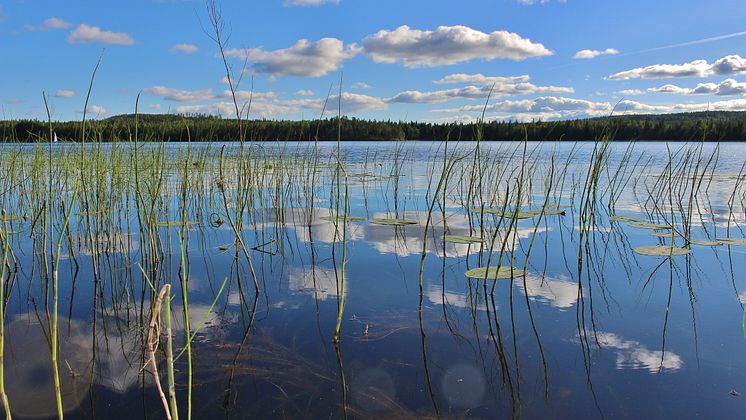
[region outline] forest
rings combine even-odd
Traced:
[[[237,120],[208,115],[144,114],[119,115],[104,119],[83,121],[51,122],[40,120],[12,120],[0,122],[0,140],[4,142],[26,142],[49,141],[50,126],[60,141],[80,141],[85,131],[86,141],[162,141],[171,142],[198,141],[230,141],[239,139],[239,125],[246,139],[254,141],[315,141],[336,140],[341,127],[341,140],[459,140],[512,141],[528,139],[533,141],[548,140],[581,141],[589,140],[644,141],[746,141],[746,112],[711,111],[705,112],[653,115],[629,115],[555,121],[493,121],[481,123],[434,123],[430,122],[369,120],[343,116],[340,126],[336,117],[320,120],[303,120],[299,121],[259,119],[243,121],[238,125]]]

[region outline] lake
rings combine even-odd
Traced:
[[[60,398],[66,418],[165,418],[156,377],[170,406],[169,385],[172,381],[179,416],[201,418],[569,418],[742,417],[746,387],[746,231],[744,172],[746,144],[545,142],[539,143],[346,142],[340,143],[270,143],[114,144],[54,145],[2,145],[0,185],[4,225],[1,244],[5,255],[4,379],[11,411],[18,418],[49,418],[57,414],[51,346],[56,288],[57,296]],[[169,363],[167,317],[171,322],[173,364]],[[171,302],[159,292],[169,283]]]

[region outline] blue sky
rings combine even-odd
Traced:
[[[275,0],[225,1],[219,2],[226,26],[228,59],[234,75],[245,74],[237,88],[240,105],[246,105],[253,77],[254,92],[250,115],[254,118],[317,118],[331,86],[334,106],[341,74],[343,113],[364,118],[431,121],[472,120],[480,115],[489,91],[493,89],[486,115],[490,119],[549,120],[626,113],[682,112],[709,109],[746,110],[746,5],[740,0],[687,1],[515,0]],[[91,116],[100,117],[133,112],[136,94],[142,91],[140,110],[152,113],[217,113],[228,116],[234,111],[216,45],[202,30],[209,25],[204,1],[177,0],[81,1],[76,0],[0,0],[0,110],[5,118],[44,118],[42,92],[48,92],[55,120],[80,119],[91,71],[104,51],[89,105]]]

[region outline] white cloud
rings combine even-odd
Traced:
[[[265,73],[275,76],[295,76],[320,77],[339,69],[343,61],[353,57],[361,51],[355,44],[344,45],[343,41],[335,38],[323,38],[314,43],[302,38],[289,48],[270,51],[265,51],[261,48],[241,49],[231,49],[226,52],[226,56],[244,59],[253,62],[252,69],[260,73]]]
[[[235,91],[235,96],[237,101],[245,102],[251,100],[252,102],[257,101],[264,101],[276,99],[278,93],[272,92],[262,92],[242,90]],[[232,98],[231,90],[225,90],[221,93],[223,98]]]
[[[301,89],[297,91],[296,90],[295,95],[300,96],[308,97],[309,96],[313,96],[314,94],[314,92],[310,90],[305,89]]]
[[[286,0],[282,3],[286,6],[319,6],[325,4],[339,4],[339,0]]]
[[[67,98],[75,96],[75,92],[72,90],[58,90],[55,94],[54,96],[60,98]]]
[[[700,83],[694,88],[684,88],[671,84],[667,84],[657,88],[650,88],[649,91],[659,93],[694,95],[706,95],[729,96],[746,95],[746,83],[742,83],[732,79],[727,79],[719,83]]]
[[[509,119],[522,121],[579,118],[604,116],[613,114],[650,114],[703,111],[741,111],[746,110],[746,99],[739,99],[702,103],[660,104],[648,104],[636,101],[624,100],[616,104],[603,101],[597,102],[579,99],[552,96],[521,100],[506,100],[491,104],[485,109],[491,114],[487,117],[492,120],[505,120]],[[458,108],[435,109],[430,112],[457,114],[482,112],[484,107],[480,105],[469,105]],[[448,117],[451,121],[455,117]]]
[[[172,53],[177,53],[192,54],[198,51],[198,47],[195,45],[187,43],[179,43],[174,45],[168,50]]]
[[[277,99],[273,92],[259,93],[255,92],[251,110],[251,116],[270,117],[296,116],[306,110],[320,111],[324,104],[324,99]],[[383,99],[369,96],[344,92],[342,96],[342,113],[344,114],[387,109],[387,104]],[[185,105],[175,107],[175,113],[201,113],[228,116],[235,116],[235,105],[230,101],[220,101],[211,104],[199,105]],[[328,104],[335,104],[326,106],[328,110],[336,108],[338,101],[338,96],[331,96]],[[248,100],[248,92],[243,91],[238,93],[239,100]]]
[[[530,80],[530,76],[526,75],[514,76],[486,76],[482,74],[471,74],[457,73],[448,75],[438,80],[436,80],[432,83],[439,84],[454,84],[467,83],[489,85],[500,83],[511,83],[526,82]]]
[[[132,45],[136,42],[129,34],[122,32],[103,31],[98,27],[85,24],[80,24],[68,36],[67,41],[72,44],[77,43],[91,43],[95,42],[110,45]]]
[[[537,86],[530,83],[521,83],[513,84],[507,83],[505,84],[494,85],[494,89],[489,86],[476,87],[472,86],[427,92],[413,91],[407,91],[401,92],[389,99],[390,102],[411,103],[434,103],[443,102],[456,99],[486,99],[492,89],[492,97],[508,96],[537,93],[573,93],[574,89],[566,87],[546,86]]]
[[[668,84],[655,88],[649,88],[648,91],[656,93],[680,94],[688,93],[689,89],[682,88],[672,84]]]
[[[160,110],[161,108],[161,104],[155,103],[157,104],[152,104],[148,105],[148,108],[154,110]]]
[[[214,96],[211,89],[188,91],[190,90],[180,90],[163,86],[156,86],[144,89],[144,92],[156,96],[161,96],[166,100],[181,102],[198,102],[212,99]]]
[[[370,85],[364,82],[356,82],[351,85],[352,88],[359,89],[370,89],[371,87]]]
[[[364,50],[375,62],[392,63],[400,63],[407,67],[430,67],[442,65],[448,65],[475,59],[491,60],[500,58],[516,60],[523,60],[530,57],[544,56],[554,54],[542,45],[514,33],[505,31],[496,31],[488,34],[465,26],[441,26],[434,30],[417,30],[404,25],[392,31],[382,30],[363,39]]]
[[[625,340],[613,333],[603,332],[598,332],[596,336],[600,345],[601,349],[605,348],[614,350],[616,354],[616,369],[642,369],[646,370],[650,373],[657,373],[661,371],[675,371],[680,369],[683,365],[683,361],[680,356],[672,352],[652,351],[637,341]]]
[[[574,56],[575,59],[592,59],[598,56],[603,55],[615,55],[619,54],[619,50],[612,48],[608,48],[604,50],[596,50],[586,49],[578,51]]]
[[[68,29],[74,26],[70,23],[60,18],[52,17],[45,20],[39,25],[31,25],[29,24],[25,25],[25,28],[30,31],[45,31],[63,29]]]
[[[626,80],[638,78],[646,79],[659,78],[700,77],[707,77],[715,75],[733,75],[746,73],[746,60],[738,55],[730,55],[719,59],[711,64],[704,60],[697,60],[682,64],[657,64],[633,69],[613,74],[608,78],[614,80]]]
[[[90,105],[87,109],[87,114],[92,114],[95,116],[104,116],[108,114],[108,112],[103,106],[95,105]],[[77,113],[83,113],[83,109],[79,109]]]
[[[643,95],[646,93],[642,90],[638,89],[626,89],[619,92],[619,93],[625,96],[634,96]]]

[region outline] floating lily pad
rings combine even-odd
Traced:
[[[456,235],[445,235],[443,238],[445,242],[455,243],[460,244],[483,244],[484,240],[479,237],[468,236]]]
[[[668,238],[672,237],[671,230],[669,230],[662,232],[654,231],[650,232],[650,235],[664,238]],[[673,235],[676,236],[680,236],[677,234]]]
[[[693,245],[706,246],[719,246],[723,244],[719,241],[713,240],[703,240],[693,239],[695,240],[690,240],[689,243]]]
[[[613,215],[609,217],[609,221],[614,222],[642,222],[642,220],[641,219],[630,216],[618,215]]]
[[[480,267],[469,270],[464,275],[469,278],[476,279],[487,279],[505,279],[513,277],[519,277],[525,275],[525,270],[503,266],[498,267],[494,265],[489,267]]]
[[[684,248],[674,247],[662,245],[655,245],[651,246],[643,246],[635,248],[634,251],[635,252],[642,255],[659,256],[666,256],[666,257],[689,254],[690,250]]]
[[[634,222],[627,225],[634,228],[647,229],[672,229],[671,225],[654,223],[638,222]]]
[[[739,246],[746,246],[746,238],[721,238],[717,241],[724,245]]]
[[[407,219],[395,219],[380,218],[372,219],[368,223],[380,225],[400,226],[417,224],[418,222],[413,220]]]
[[[503,211],[503,209],[493,208],[484,208],[483,212],[487,214],[494,214],[502,217],[508,219],[525,219],[532,218],[540,214],[540,211],[532,210],[515,212],[510,210]],[[476,213],[482,213],[482,209],[473,211]]]
[[[363,217],[355,216],[336,216],[338,217],[330,216],[325,216],[320,218],[323,220],[333,222],[344,222],[359,221],[363,221],[367,220]]]

